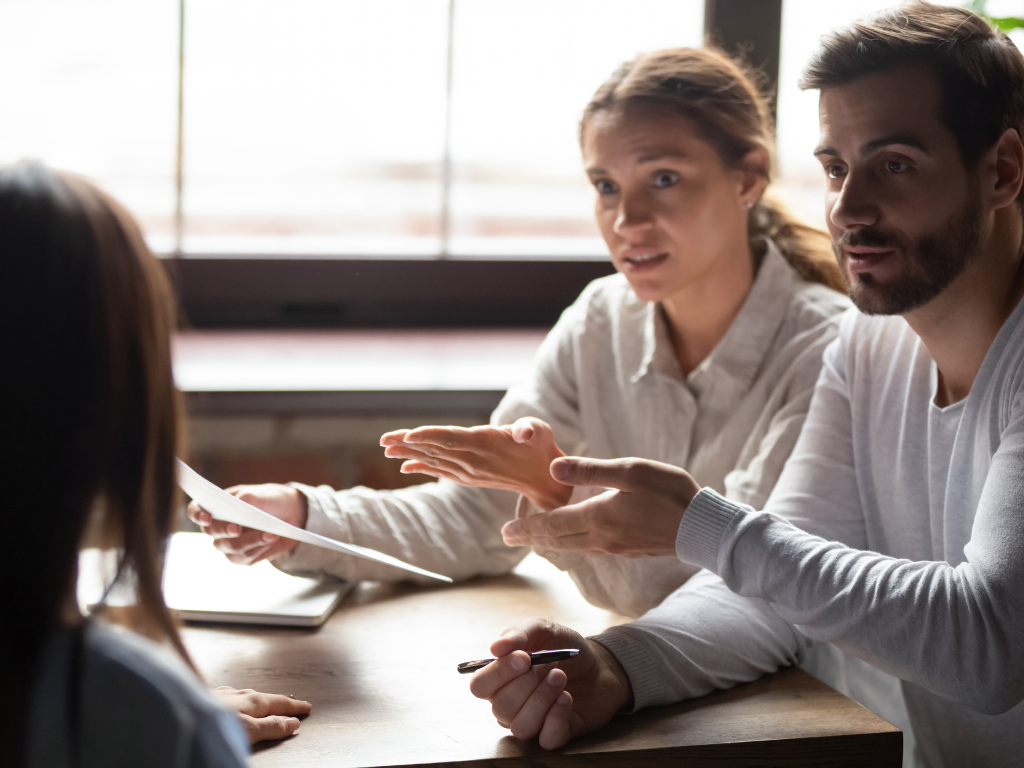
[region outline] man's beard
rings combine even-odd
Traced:
[[[981,209],[976,188],[972,189],[966,206],[961,216],[951,221],[939,231],[929,233],[912,242],[903,236],[874,229],[867,229],[843,233],[833,247],[850,289],[850,298],[863,313],[875,315],[892,315],[903,314],[925,305],[947,288],[966,268],[976,256],[980,239]],[[903,255],[907,271],[888,283],[879,283],[871,273],[861,273],[851,282],[846,269],[846,259],[843,248],[847,246],[894,247],[896,257]]]

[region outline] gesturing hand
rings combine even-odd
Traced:
[[[700,487],[688,473],[678,467],[642,459],[601,460],[567,457],[554,460],[550,469],[552,476],[562,483],[572,486],[596,486],[614,489],[577,504],[511,521],[502,530],[504,541],[510,546],[530,545],[544,549],[557,549],[635,557],[674,555],[676,537],[683,514]]]
[[[270,559],[294,547],[297,542],[272,534],[243,527],[239,525],[214,519],[211,514],[193,501],[187,507],[188,516],[206,533],[214,538],[214,544],[232,563],[250,565],[265,559]],[[305,496],[298,490],[288,486],[276,484],[240,485],[226,489],[228,493],[290,524],[301,528],[305,526],[307,515],[307,504]]]
[[[552,509],[568,502],[572,489],[556,481],[548,471],[552,460],[564,455],[555,442],[551,427],[540,419],[525,417],[511,425],[498,427],[478,426],[473,428],[428,426],[385,433],[380,442],[388,457],[406,459],[401,468],[402,473],[420,473],[451,480],[465,486],[511,490],[524,496],[541,509]]]
[[[632,700],[631,686],[624,670],[611,652],[595,641],[587,640],[573,630],[545,619],[533,618],[505,631],[491,646],[490,650],[497,660],[474,674],[469,686],[473,696],[491,701],[493,713],[500,725],[510,729],[515,738],[528,739],[539,735],[540,746],[548,750],[558,748],[570,740],[600,728],[618,711]],[[530,666],[529,652],[568,647],[581,649],[577,657],[552,664]]]
[[[265,740],[281,739],[294,733],[300,728],[300,721],[294,716],[308,714],[311,710],[310,703],[282,695],[261,693],[250,689],[235,689],[224,685],[211,691],[224,707],[237,714],[246,730],[251,744]]]

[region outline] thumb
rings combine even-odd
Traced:
[[[553,441],[553,431],[547,423],[534,417],[523,417],[513,423],[511,429],[512,435],[515,442],[522,444],[538,443],[546,441]]]
[[[565,485],[578,486],[596,486],[616,489],[629,492],[641,484],[639,475],[643,474],[643,460],[633,459],[623,459],[605,460],[576,457],[562,457],[553,460],[550,466],[550,473],[555,480]]]
[[[296,717],[273,716],[258,718],[240,714],[238,716],[246,730],[250,743],[254,744],[261,741],[282,739],[295,733],[300,728],[300,722]]]

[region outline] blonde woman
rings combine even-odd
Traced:
[[[507,572],[526,554],[503,545],[499,529],[514,516],[567,503],[571,489],[552,480],[548,467],[563,452],[600,458],[635,456],[687,467],[700,482],[735,500],[757,506],[766,500],[801,430],[825,346],[836,337],[838,316],[849,306],[827,236],[798,224],[764,198],[772,167],[772,126],[766,102],[748,73],[718,50],[680,48],[643,55],[619,69],[586,106],[579,129],[583,161],[595,191],[595,216],[618,274],[593,282],[563,315],[540,348],[531,380],[511,388],[485,428],[426,427],[384,435],[387,456],[405,459],[404,470],[434,475],[440,483],[387,492],[273,485],[239,486],[233,492],[293,523],[322,534],[377,549],[456,578]],[[589,601],[627,616],[640,616],[685,582],[696,570],[672,557],[638,559],[540,552],[570,574]],[[233,561],[245,564],[268,558],[290,573],[328,572],[347,579],[398,579],[405,575],[378,565],[214,521],[195,504],[189,512]]]

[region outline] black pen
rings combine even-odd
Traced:
[[[531,665],[545,664],[567,659],[577,656],[579,653],[579,649],[562,649],[537,652],[529,654],[531,661]],[[457,665],[457,669],[460,674],[464,674],[471,673],[488,665],[497,660],[493,658],[484,659],[464,662]]]

